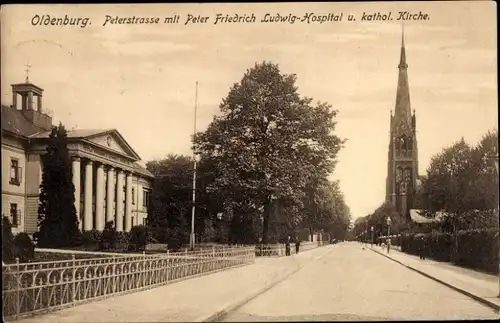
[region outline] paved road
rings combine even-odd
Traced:
[[[332,250],[321,258],[306,265],[299,271],[275,287],[231,313],[223,320],[227,322],[242,321],[313,321],[354,320],[358,321],[381,320],[425,320],[496,319],[499,315],[492,310],[461,294],[404,267],[368,249],[364,250],[359,243],[346,243],[328,247]]]

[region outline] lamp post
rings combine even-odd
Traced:
[[[498,166],[498,152],[495,156],[493,154],[488,157],[493,160],[494,162],[495,180],[498,181],[499,177]],[[497,203],[495,207],[497,214],[497,218],[499,215],[499,207],[498,202],[499,204],[498,192],[498,188],[494,191],[496,192],[495,197],[496,203]],[[500,298],[500,256],[499,258],[499,274],[498,278],[499,286],[499,293],[496,297]],[[500,234],[498,233],[497,232],[498,242],[500,246]],[[496,186],[497,188],[498,186],[498,182],[495,182]]]
[[[387,218],[388,233],[387,236],[388,234],[387,243],[387,253],[389,253],[390,249],[390,241],[391,243],[390,236],[390,228],[392,220],[391,219],[389,215]]]
[[[190,245],[191,250],[194,250],[195,244],[195,224],[196,202],[196,193],[197,167],[196,152],[195,147],[193,142],[193,174],[192,197],[192,207],[191,222]],[[196,134],[196,120],[197,116],[198,94],[198,82],[196,82],[195,100],[194,109],[194,123],[193,136],[197,135]]]
[[[496,187],[498,188],[499,173],[498,168],[498,153],[494,161],[495,165],[496,176],[495,177],[497,182],[496,183]],[[499,210],[500,210],[499,204],[498,189],[495,190],[496,194],[496,198],[497,206],[496,204],[497,217],[499,217]],[[500,255],[499,258],[499,293],[497,297],[500,298]],[[499,233],[497,233],[499,240],[498,242],[500,247],[500,230]],[[500,222],[500,218],[499,218],[499,222]]]
[[[371,246],[373,249],[374,237],[374,228],[375,227],[371,226]]]

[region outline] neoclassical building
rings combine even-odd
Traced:
[[[83,231],[95,229],[103,230],[106,221],[114,221],[117,231],[129,231],[133,225],[145,224],[151,195],[153,176],[149,171],[139,164],[140,158],[137,154],[116,129],[93,130],[85,129],[68,129],[68,146],[72,159],[72,175],[75,188],[75,205],[80,226]],[[46,147],[52,126],[52,118],[42,107],[43,89],[31,83],[27,79],[25,83],[12,85],[12,105],[1,105],[2,144],[2,215],[9,217],[13,226],[13,232],[25,232],[32,234],[37,231],[37,216],[42,170],[41,156],[46,152]]]

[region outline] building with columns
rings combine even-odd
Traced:
[[[94,230],[103,230],[106,221],[114,221],[117,231],[129,231],[132,226],[146,223],[154,176],[139,163],[140,157],[126,141],[116,129],[68,129],[68,146],[72,159],[72,176],[75,189],[75,205],[80,226],[83,231]],[[32,234],[37,231],[39,192],[42,176],[41,155],[45,154],[47,143],[52,127],[52,117],[42,107],[43,89],[31,83],[27,79],[25,83],[12,85],[12,105],[1,105],[2,144],[2,215],[9,217],[13,227],[13,232],[25,232]]]

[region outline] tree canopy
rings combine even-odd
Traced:
[[[419,206],[426,210],[430,216],[441,210],[449,214],[445,219],[445,227],[455,225],[462,228],[480,225],[490,226],[494,217],[492,210],[497,208],[498,198],[498,174],[493,161],[498,161],[498,131],[488,131],[475,147],[471,147],[462,139],[447,147],[433,157],[418,195]]]
[[[334,170],[338,154],[345,141],[334,134],[337,112],[329,104],[320,102],[313,106],[312,99],[300,96],[296,84],[296,75],[281,74],[278,65],[264,62],[248,70],[240,81],[232,86],[227,96],[220,104],[221,115],[215,117],[206,131],[197,134],[194,138],[194,146],[201,159],[210,164],[213,180],[207,185],[206,190],[222,195],[225,206],[232,208],[241,204],[254,209],[257,215],[262,210],[263,230],[262,241],[267,244],[271,213],[278,201],[288,209],[287,215],[292,215],[294,208],[298,218],[304,206],[304,202],[322,190],[317,188],[318,184],[325,180]],[[295,223],[299,223],[299,218],[290,220]]]

